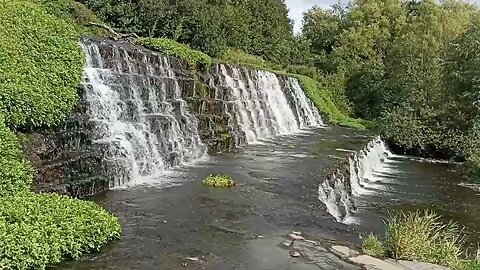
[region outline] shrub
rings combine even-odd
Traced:
[[[5,125],[2,115],[0,113],[0,188],[0,197],[2,197],[10,194],[14,194],[18,192],[28,190],[31,185],[31,181],[32,177],[30,167],[25,163],[21,149],[20,149],[18,140],[14,133],[9,130]]]
[[[203,65],[209,67],[212,62],[211,57],[200,51],[192,49],[187,45],[182,44],[170,39],[164,38],[153,38],[149,37],[147,38],[141,38],[136,41],[136,45],[140,45],[152,50],[158,51],[164,54],[169,56],[173,56],[186,61],[193,67],[197,65]]]
[[[381,241],[378,237],[372,234],[371,234],[364,240],[363,245],[363,250],[365,254],[376,257],[383,257],[385,254],[385,249],[382,242]]]
[[[46,194],[42,195],[29,192],[25,192],[14,196],[7,196],[0,199],[0,269],[43,269],[59,262],[63,259],[70,258],[76,259],[84,253],[98,250],[109,241],[120,237],[121,228],[116,218],[102,209],[99,205],[91,202],[76,200],[55,194]]]
[[[235,186],[235,184],[233,180],[230,176],[226,175],[218,174],[220,175],[211,175],[207,177],[207,178],[203,180],[202,184],[206,186],[217,187],[221,187],[225,188],[226,187],[230,187]]]
[[[8,126],[28,126],[51,125],[58,123],[68,115],[77,101],[76,87],[80,82],[84,64],[84,58],[78,43],[78,37],[74,27],[63,20],[47,13],[42,5],[27,1],[11,0],[4,2],[0,11],[0,64],[0,111],[5,115],[5,121]]]
[[[224,62],[235,64],[239,64],[255,68],[265,69],[272,70],[274,66],[273,64],[266,61],[263,57],[249,54],[239,49],[231,48],[221,56],[221,60],[226,61]]]
[[[341,126],[354,128],[359,129],[366,129],[365,125],[370,123],[366,121],[358,119],[354,119],[344,114],[340,111],[332,100],[328,91],[321,83],[309,77],[301,75],[295,75],[302,87],[306,94],[319,110],[323,116],[327,117],[327,119],[330,123]]]
[[[413,213],[400,213],[395,215],[391,215],[387,223],[386,240],[385,245],[389,256],[391,256],[395,259],[413,260],[443,265],[457,269],[461,267],[462,246],[464,239],[458,225],[454,223],[443,224],[440,220],[440,216],[426,210],[424,213],[417,212]]]

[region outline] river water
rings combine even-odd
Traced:
[[[346,156],[345,150],[358,150],[373,138],[364,132],[338,128],[323,128],[295,135],[283,136],[246,147],[237,153],[212,156],[193,165],[176,169],[160,178],[154,179],[158,184],[113,190],[94,198],[121,219],[124,229],[122,240],[112,243],[101,252],[76,261],[63,263],[58,269],[275,269],[351,269],[327,258],[322,266],[306,260],[291,258],[281,245],[290,231],[300,231],[312,238],[360,247],[361,241],[359,234],[365,234],[371,231],[383,233],[382,219],[387,209],[433,209],[467,226],[471,236],[478,235],[480,220],[480,197],[471,190],[458,186],[462,179],[453,167],[441,164],[420,163],[401,157],[394,157],[386,162],[370,195],[354,198],[356,212],[352,214],[354,223],[348,225],[337,222],[318,198],[318,185],[326,174],[339,162],[337,158]],[[227,173],[236,180],[237,185],[231,189],[219,189],[203,187],[200,181],[212,173]],[[188,257],[198,257],[200,262],[189,262]]]

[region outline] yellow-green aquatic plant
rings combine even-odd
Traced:
[[[235,186],[235,183],[231,177],[227,175],[219,174],[217,175],[211,175],[206,178],[202,181],[202,184],[206,186],[217,187],[223,187],[223,188]]]

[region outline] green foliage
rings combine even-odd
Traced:
[[[351,118],[344,114],[340,111],[332,100],[329,92],[324,85],[317,81],[305,76],[297,75],[297,78],[306,94],[320,111],[322,115],[326,116],[328,121],[333,124],[348,127],[359,129],[365,129],[366,122],[362,120],[356,119]]]
[[[285,73],[285,71],[281,65],[274,64],[270,61],[266,61],[262,56],[260,56],[249,54],[241,50],[237,49],[228,49],[221,57],[221,61],[224,61],[230,64],[236,64],[246,66],[253,68],[271,71],[277,73]]]
[[[20,149],[18,140],[14,133],[9,130],[5,125],[2,115],[0,113],[0,192],[0,197],[1,197],[30,189],[32,176],[30,167],[25,163],[21,149]]]
[[[356,0],[345,6],[337,5],[327,11],[317,7],[305,12],[303,34],[311,43],[311,49],[315,56],[315,67],[327,77],[328,88],[332,98],[341,112],[348,113],[353,112],[356,117],[378,121],[384,136],[394,143],[408,150],[415,149],[417,154],[448,158],[464,159],[474,154],[469,149],[475,148],[473,137],[474,123],[479,116],[480,89],[478,83],[480,76],[478,72],[480,45],[480,13],[478,7],[457,0],[436,2],[438,1],[364,0]]]
[[[5,117],[5,121],[8,126],[26,126],[53,125],[64,119],[70,112],[77,101],[76,88],[80,81],[84,63],[84,58],[79,46],[77,33],[72,25],[47,13],[41,5],[25,1],[14,0],[4,2],[0,12],[0,22],[3,26],[0,30],[0,111]]]
[[[95,203],[76,200],[54,194],[45,194],[41,195],[27,192],[0,198],[0,269],[45,269],[65,259],[72,258],[77,260],[83,253],[97,251],[110,240],[119,238],[121,229],[117,219]]]
[[[227,175],[219,174],[217,175],[211,175],[209,176],[205,179],[202,182],[203,185],[213,187],[220,187],[224,188],[231,187],[235,186],[235,183],[231,177]]]
[[[382,242],[379,237],[376,236],[372,234],[370,234],[364,239],[363,244],[363,252],[368,255],[376,257],[383,257],[385,254],[385,249]]]
[[[85,23],[95,18],[82,7],[72,1],[34,0],[4,0],[0,15],[0,22],[3,26],[0,31],[0,269],[43,269],[50,267],[64,259],[77,258],[84,253],[98,250],[109,241],[119,237],[121,228],[118,220],[95,203],[77,200],[53,194],[36,194],[30,191],[33,180],[32,170],[24,159],[17,136],[7,127],[22,127],[31,128],[43,125],[55,125],[69,115],[77,100],[76,88],[80,81],[84,63],[84,58],[79,45],[77,30],[81,28],[78,20],[81,16]]]
[[[199,65],[203,65],[207,67],[211,65],[212,61],[210,57],[203,52],[192,49],[188,46],[177,42],[170,39],[162,38],[141,38],[136,41],[136,45],[140,45],[152,50],[158,51],[164,54],[169,56],[173,56],[186,61],[193,67]]]
[[[480,260],[473,260],[465,262],[464,270],[480,270]]]
[[[462,233],[457,224],[453,223],[444,224],[440,220],[440,216],[434,213],[427,211],[423,213],[418,212],[412,213],[400,213],[396,215],[392,215],[387,222],[387,228],[385,245],[389,256],[395,259],[413,260],[438,264],[457,269],[462,268],[461,256],[463,255],[462,246],[464,239]]]
[[[136,1],[122,0],[81,0],[100,17],[116,28],[129,33],[134,32],[141,36],[172,39],[181,43],[188,44],[193,48],[200,50],[214,57],[219,57],[230,47],[238,48],[255,54],[264,56],[269,60],[281,61],[288,58],[291,49],[290,45],[293,40],[292,30],[286,6],[283,0],[247,0],[241,1],[231,0],[221,1],[199,0],[181,0],[177,1],[159,0],[140,0]]]

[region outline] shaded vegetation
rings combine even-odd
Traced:
[[[224,188],[231,187],[235,186],[235,183],[231,177],[227,175],[219,174],[217,175],[211,175],[206,178],[201,183],[205,186],[216,187],[220,187]]]

